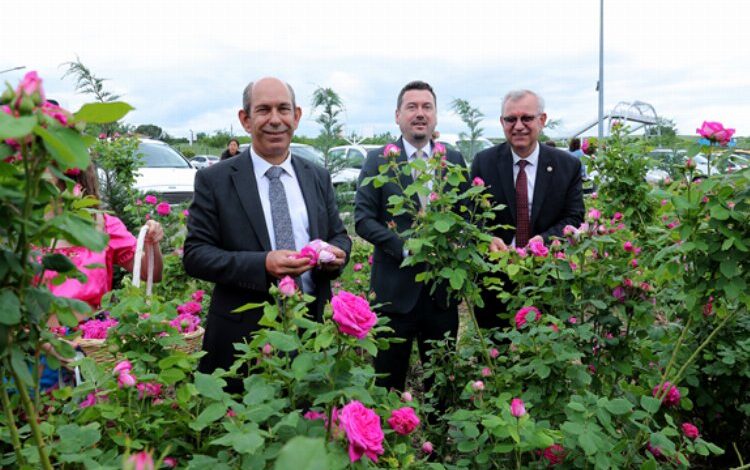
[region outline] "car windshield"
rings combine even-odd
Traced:
[[[178,153],[173,149],[167,145],[146,143],[141,142],[138,147],[138,153],[142,156],[143,166],[149,168],[190,168],[189,163]]]
[[[292,146],[291,149],[292,153],[306,160],[310,161],[319,165],[324,166],[325,164],[325,158],[322,152],[312,147],[304,146],[306,147],[296,146]]]

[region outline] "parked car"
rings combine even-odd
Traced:
[[[328,154],[330,160],[335,171],[332,177],[333,185],[344,184],[350,184],[356,186],[360,172],[365,161],[368,153],[381,147],[380,145],[348,145],[331,148]]]
[[[438,142],[442,143],[452,150],[456,150],[462,153],[464,157],[467,161],[471,161],[478,152],[479,152],[495,145],[488,139],[484,137],[478,137],[475,142],[473,152],[471,152],[471,140],[463,138],[456,134],[445,134],[441,133],[437,140]]]
[[[750,167],[750,153],[732,153],[727,159],[723,171],[729,173],[742,170],[746,168]]]
[[[147,139],[140,139],[137,151],[141,156],[143,165],[139,170],[136,179],[135,188],[144,193],[154,194],[171,204],[175,204],[191,200],[194,192],[194,181],[197,170],[193,168],[188,160],[172,147],[162,141]]]
[[[190,158],[190,162],[193,167],[197,169],[201,169],[210,166],[219,161],[219,157],[211,155],[197,155],[191,159]]]
[[[325,166],[325,157],[323,153],[314,147],[307,144],[295,143],[290,143],[290,149],[292,154],[298,157],[321,166]],[[244,143],[239,146],[239,150],[242,151],[250,147],[251,143]]]

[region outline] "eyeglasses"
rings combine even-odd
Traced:
[[[523,124],[528,124],[535,120],[535,119],[541,115],[538,114],[536,115],[524,115],[519,117],[517,116],[503,116],[502,119],[503,123],[510,126],[513,125],[520,119]]]

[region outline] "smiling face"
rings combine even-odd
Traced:
[[[401,105],[396,111],[396,121],[404,138],[413,146],[420,148],[431,138],[437,123],[435,99],[429,90],[408,90],[403,95]]]
[[[249,115],[244,109],[239,112],[240,120],[245,130],[253,136],[252,145],[256,153],[273,164],[279,164],[286,158],[293,134],[297,127],[301,116],[301,109],[294,105],[291,93],[286,84],[275,78],[264,78],[255,83],[252,88]]]
[[[530,155],[537,144],[538,138],[546,122],[547,117],[545,113],[540,113],[539,104],[537,97],[531,94],[527,94],[516,100],[510,100],[506,102],[502,114],[501,121],[506,139],[509,143],[517,155],[524,158]]]

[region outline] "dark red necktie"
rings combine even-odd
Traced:
[[[527,177],[525,169],[528,162],[522,159],[518,162],[519,168],[519,172],[516,181],[516,229],[515,244],[517,248],[522,248],[526,246],[530,237],[530,219],[528,205],[528,192]]]

